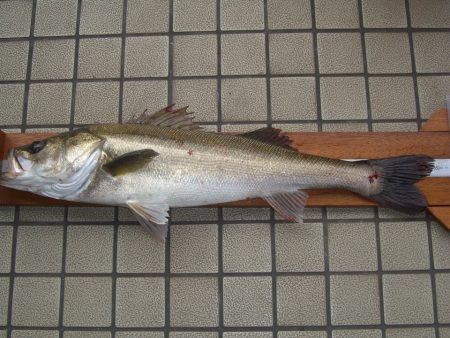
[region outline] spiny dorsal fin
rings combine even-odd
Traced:
[[[128,173],[136,171],[142,168],[153,158],[159,154],[153,150],[149,149],[140,150],[124,154],[103,165],[102,169],[112,176],[119,176],[124,175]]]
[[[292,142],[286,134],[279,129],[271,127],[266,127],[241,134],[239,135],[244,137],[257,140],[275,145],[292,150],[297,150],[290,146]]]
[[[158,126],[189,130],[197,130],[202,128],[200,126],[193,123],[193,112],[187,112],[188,106],[178,109],[174,109],[174,105],[171,105],[160,110],[154,113],[148,113],[146,109],[141,115],[132,117],[127,123],[130,124],[150,124]]]

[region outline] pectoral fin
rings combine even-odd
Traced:
[[[149,149],[144,149],[138,151],[127,153],[114,159],[102,166],[103,170],[110,174],[112,176],[118,176],[133,172],[141,169],[156,156],[159,154],[153,150]]]
[[[145,229],[149,231],[156,240],[164,242],[167,236],[168,228],[168,215],[169,206],[165,203],[149,203],[133,200],[129,200],[127,204],[134,214],[139,222]]]
[[[281,216],[288,221],[293,222],[297,222],[301,223],[303,221],[303,217],[304,209],[308,195],[303,191],[300,190],[295,192],[289,193],[283,193],[272,195],[267,196],[263,196],[263,199],[268,202],[277,213]]]

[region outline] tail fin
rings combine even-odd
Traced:
[[[368,161],[368,164],[380,173],[380,177],[381,191],[376,194],[368,197],[378,202],[381,205],[410,214],[417,213],[424,210],[427,206],[427,202],[421,191],[413,184],[416,182],[430,175],[434,167],[434,161],[431,157],[420,155],[413,155],[374,160]]]

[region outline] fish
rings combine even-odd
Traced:
[[[8,155],[8,170],[0,176],[0,185],[57,199],[129,208],[144,227],[159,241],[166,241],[170,207],[193,207],[261,197],[281,216],[288,221],[301,223],[308,196],[305,190],[315,188],[340,188],[349,190],[374,201],[381,205],[408,213],[421,212],[427,205],[427,200],[414,183],[429,176],[434,166],[434,159],[425,155],[411,155],[380,159],[347,161],[305,154],[291,147],[291,139],[279,129],[267,127],[239,134],[207,132],[194,122],[194,115],[185,107],[176,110],[173,105],[154,113],[145,112],[132,118],[126,124],[99,124],[86,126],[9,150]]]

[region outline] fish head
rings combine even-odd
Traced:
[[[79,178],[91,174],[93,168],[97,166],[101,157],[104,141],[103,139],[92,134],[87,129],[82,129],[56,135],[43,140],[38,140],[26,145],[8,150],[7,170],[4,174],[0,176],[0,185],[16,189],[29,191],[47,196],[63,198],[63,196],[53,196],[52,190],[59,189],[63,186],[69,184],[75,185],[83,182]]]

